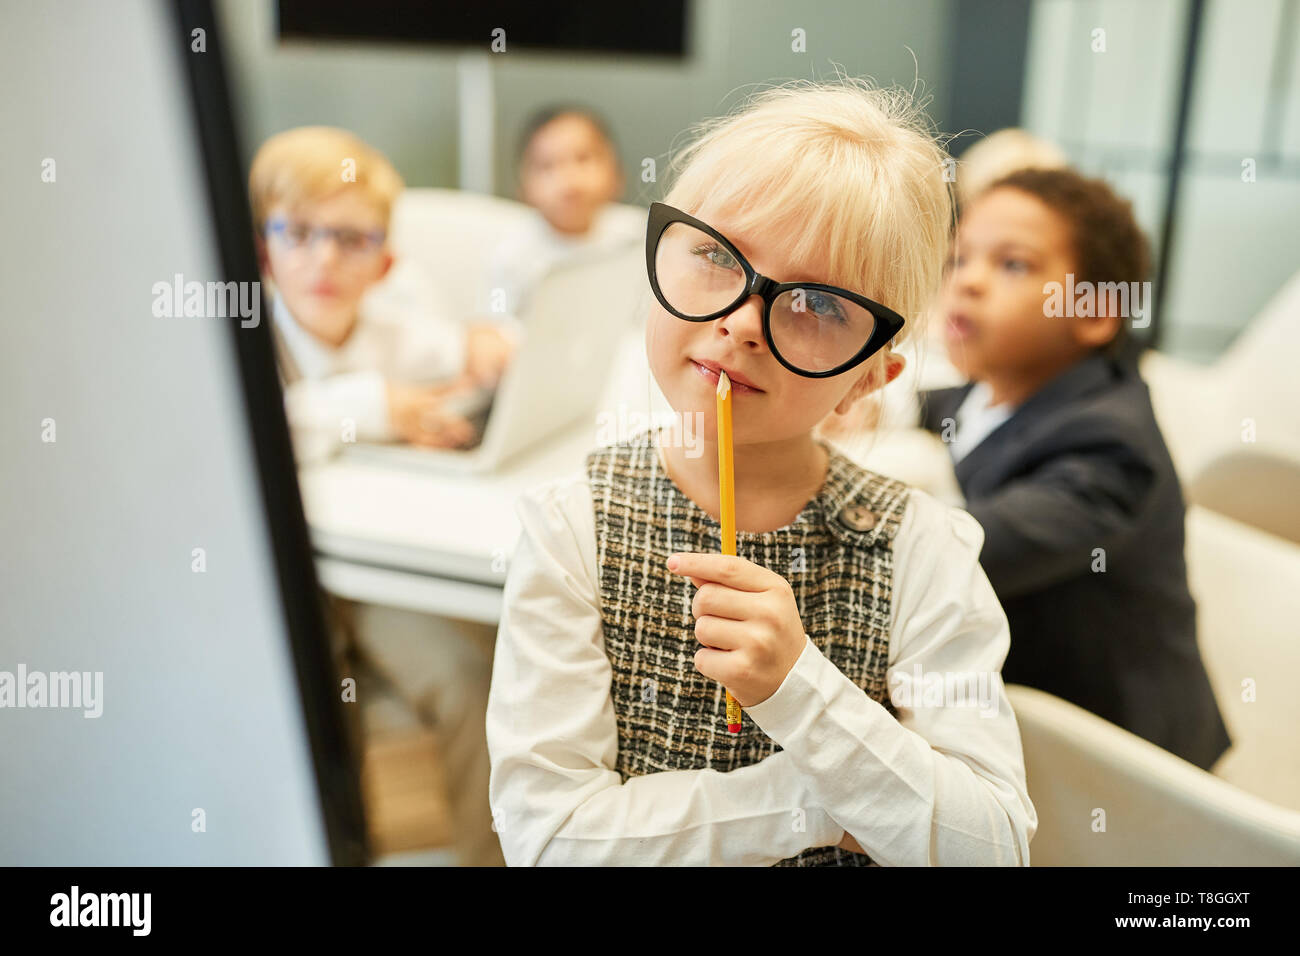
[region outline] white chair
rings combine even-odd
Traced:
[[[1038,827],[1030,846],[1031,864],[1041,866],[1300,865],[1300,814],[1260,799],[1077,706],[1047,693],[1018,685],[1008,685],[1008,693],[1021,730],[1030,797],[1037,811]]]
[[[425,269],[445,296],[448,314],[464,316],[483,311],[480,297],[488,282],[487,271],[492,253],[501,237],[533,215],[530,207],[517,201],[485,194],[438,188],[412,188],[404,191],[394,206],[390,226],[392,244],[396,257],[412,259]],[[612,211],[621,232],[625,228],[630,236],[644,235],[647,212],[643,207],[615,203]]]
[[[1300,677],[1300,546],[1195,505],[1187,511],[1186,554],[1190,587],[1197,602],[1199,646],[1234,745],[1213,769],[1216,775],[1260,797],[1300,811],[1300,745],[1295,737],[1300,729],[1300,697],[1295,686]],[[1243,699],[1244,690],[1253,685],[1254,701]]]
[[[1203,468],[1218,457],[1244,448],[1270,451],[1300,461],[1300,417],[1295,411],[1300,405],[1300,379],[1293,373],[1293,359],[1300,354],[1300,272],[1286,283],[1215,363],[1206,367],[1153,351],[1143,354],[1140,369],[1149,386],[1157,418],[1183,484],[1192,483]]]
[[[500,238],[527,218],[530,208],[519,202],[490,195],[449,189],[413,188],[404,191],[394,205],[390,225],[391,240],[395,255],[400,259],[410,258],[419,263],[438,284],[439,289],[446,297],[449,314],[467,316],[479,309],[478,295],[487,283],[487,268],[492,252]]]
[[[1187,501],[1285,539],[1300,545],[1300,455],[1293,456],[1276,450],[1258,450],[1247,444],[1240,449],[1225,453],[1207,463],[1184,487]]]

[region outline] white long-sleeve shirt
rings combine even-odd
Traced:
[[[357,441],[392,441],[397,437],[389,418],[386,383],[428,384],[456,376],[465,368],[467,324],[446,314],[435,284],[414,264],[399,262],[385,279],[368,289],[359,304],[357,323],[343,343],[334,348],[315,338],[293,318],[279,294],[274,299],[274,328],[289,361],[281,363],[285,387],[286,412],[300,460],[313,460],[330,455],[341,444],[347,426],[354,426]]]
[[[531,293],[548,273],[563,264],[595,256],[645,239],[646,209],[619,204],[608,204],[599,210],[588,233],[577,237],[560,233],[535,209],[499,241],[490,257],[486,274],[487,288],[481,291],[479,306],[482,313],[524,314]]]
[[[1010,403],[991,404],[992,388],[985,382],[976,382],[955,413],[955,427],[952,441],[947,444],[954,464],[958,462],[968,454],[1014,414],[1016,406]]]
[[[1000,673],[1010,642],[1007,620],[978,561],[984,533],[971,516],[913,489],[895,540],[888,681],[898,720],[844,675],[810,640],[775,694],[743,712],[784,749],[758,763],[726,773],[708,769],[660,772],[622,781],[615,768],[618,740],[611,688],[612,671],[603,643],[593,508],[587,476],[580,472],[536,488],[515,506],[523,529],[509,569],[487,713],[487,740],[491,758],[490,801],[505,859],[509,865],[771,865],[811,847],[836,845],[848,831],[875,862],[885,865],[1026,865],[1037,818],[1027,793],[1019,729],[999,676],[988,681],[993,716],[916,693],[937,676]]]

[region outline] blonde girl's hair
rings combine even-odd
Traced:
[[[775,276],[780,281],[821,281],[862,293],[901,314],[907,323],[894,341],[895,345],[916,336],[940,282],[953,227],[952,167],[910,92],[877,88],[869,80],[841,75],[833,82],[801,80],[762,90],[731,113],[693,126],[694,139],[670,159],[670,187],[664,201],[705,221],[723,212],[731,229],[793,237],[793,262],[825,261],[824,275]],[[872,358],[882,363],[887,349]]]
[[[302,203],[327,199],[345,189],[357,189],[375,206],[387,227],[393,204],[404,188],[402,177],[383,154],[348,131],[334,127],[312,126],[291,129],[272,136],[258,150],[250,169],[249,190],[255,228],[260,232],[271,209],[282,203],[291,207]]]

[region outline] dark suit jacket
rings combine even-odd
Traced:
[[[1197,648],[1195,605],[1188,588],[1184,558],[1184,503],[1173,465],[1154,417],[1147,388],[1133,365],[1094,354],[1080,361],[1038,391],[954,467],[970,512],[985,529],[982,565],[1009,617],[1012,643],[1003,671],[1005,681],[1036,687],[1073,702],[1207,770],[1231,743]],[[923,426],[942,435],[971,385],[922,393]]]

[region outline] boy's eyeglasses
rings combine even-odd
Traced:
[[[367,231],[344,227],[312,226],[304,222],[277,217],[269,221],[266,227],[268,235],[275,237],[289,249],[297,249],[312,245],[320,238],[329,237],[333,239],[341,255],[358,258],[369,256],[377,252],[385,241],[386,233],[382,230]]]
[[[784,367],[799,375],[812,378],[832,377],[855,367],[885,346],[904,325],[903,317],[881,304],[852,291],[820,283],[779,283],[756,272],[728,239],[707,224],[671,206],[657,202],[650,205],[646,241],[646,261],[651,288],[659,302],[673,315],[692,322],[712,321],[732,311],[754,294],[763,298],[763,334],[773,354]]]

